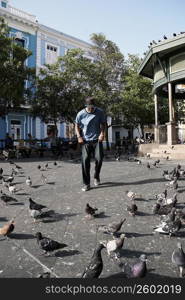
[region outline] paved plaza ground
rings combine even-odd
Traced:
[[[160,222],[160,217],[152,215],[152,207],[155,202],[154,195],[163,191],[166,183],[162,177],[162,171],[166,169],[171,170],[179,162],[184,168],[185,162],[181,161],[171,161],[161,160],[158,168],[147,169],[146,162],[154,160],[142,158],[142,165],[128,161],[123,158],[120,162],[110,158],[106,158],[103,164],[101,175],[101,185],[86,192],[81,191],[81,167],[80,162],[74,162],[66,159],[57,162],[57,166],[53,166],[53,160],[44,158],[43,161],[33,160],[17,160],[16,163],[23,167],[24,173],[15,177],[16,187],[21,190],[15,195],[19,202],[6,207],[0,202],[0,226],[4,225],[7,221],[16,216],[15,221],[15,229],[9,240],[0,237],[0,278],[33,278],[42,273],[44,266],[53,271],[53,276],[64,278],[79,278],[89,262],[96,244],[100,240],[113,239],[110,235],[96,231],[97,224],[107,224],[113,221],[117,221],[126,216],[126,221],[121,231],[127,235],[121,254],[121,261],[135,262],[142,252],[147,255],[148,259],[147,265],[149,270],[148,277],[158,278],[163,277],[178,277],[178,272],[176,268],[171,262],[171,254],[176,247],[177,241],[181,241],[185,250],[185,231],[183,227],[176,236],[171,238],[165,235],[153,234],[153,227]],[[39,231],[48,237],[66,243],[68,247],[56,252],[56,254],[49,257],[44,256],[38,247],[34,234]],[[37,202],[47,206],[48,210],[54,210],[56,217],[34,224],[28,209],[30,195]],[[108,256],[104,248],[102,254],[104,267],[100,277],[110,277],[121,272],[119,268]],[[140,213],[134,218],[127,214],[126,207],[131,201],[125,195],[125,190],[131,190],[141,195],[136,202]],[[104,212],[97,218],[87,221],[84,211],[86,203],[97,207],[100,212]],[[178,205],[183,207],[184,202],[185,182],[182,178],[179,182],[178,197]],[[4,174],[10,174],[12,166],[7,162],[1,161],[0,165],[4,170]],[[34,184],[32,188],[25,185],[25,177],[30,175]],[[49,167],[46,171],[40,172],[37,168],[39,163],[43,166],[48,161]],[[41,177],[42,172],[47,177],[48,184],[43,184]],[[94,162],[91,163],[91,171],[93,176]],[[169,196],[173,194],[173,190],[169,190]]]

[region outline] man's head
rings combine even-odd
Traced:
[[[95,106],[95,98],[93,97],[87,97],[85,100],[85,106],[86,106],[88,111],[93,111]]]

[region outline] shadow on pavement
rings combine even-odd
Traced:
[[[35,239],[35,236],[31,234],[19,233],[11,233],[9,236],[10,239],[17,239],[21,240],[26,239],[24,240],[29,239]]]
[[[64,251],[59,251],[55,252],[55,256],[58,257],[65,257],[75,255],[77,255],[83,253],[77,250],[70,250],[66,251],[68,250],[62,250]]]

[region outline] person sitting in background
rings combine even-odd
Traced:
[[[13,149],[14,147],[13,139],[10,137],[9,133],[7,133],[5,139],[5,149]]]
[[[28,137],[26,145],[28,149],[28,156],[30,156],[33,148],[34,150],[37,146],[36,145],[36,143],[33,139],[32,135],[29,133],[28,132]]]

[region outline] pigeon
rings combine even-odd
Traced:
[[[101,243],[99,243],[97,247],[95,249],[93,255],[89,264],[85,269],[83,273],[81,278],[98,278],[100,275],[103,269],[103,262],[101,254],[101,250],[106,247]]]
[[[39,164],[37,167],[40,171],[41,167]]]
[[[13,176],[9,176],[7,180],[6,178],[6,182],[8,183],[12,183],[14,179],[14,177]]]
[[[168,157],[167,155],[166,160],[169,160],[169,156]]]
[[[163,176],[166,180],[170,181],[174,180],[174,176],[172,174],[166,173],[164,170],[163,172]]]
[[[172,205],[175,207],[177,203],[177,193],[175,193],[172,198],[165,198],[163,202],[164,202],[164,205],[174,204]]]
[[[146,165],[149,170],[151,167],[148,161],[147,164],[148,165]]]
[[[147,258],[145,254],[143,254],[139,257],[139,261],[133,264],[125,263],[120,263],[119,266],[121,267],[122,271],[126,276],[128,278],[142,278],[146,276],[147,272],[147,268],[146,261],[147,263]]]
[[[120,258],[119,257],[119,253],[120,249],[122,249],[124,242],[125,238],[125,234],[121,234],[120,237],[109,241],[106,241],[104,244],[107,250],[107,253],[110,258],[112,253],[113,254],[114,253],[116,259]]]
[[[43,175],[43,174],[42,172],[41,179],[43,182],[44,183],[46,184],[47,182],[47,177]]]
[[[12,169],[12,176],[15,175],[19,174],[18,173],[13,167]]]
[[[10,196],[2,192],[2,191],[1,189],[0,199],[6,204],[9,202],[18,202],[18,200],[13,197]]]
[[[30,186],[31,187],[32,186],[32,182],[30,176],[28,176],[26,180],[26,185]]]
[[[3,173],[3,168],[0,168],[0,175],[4,174]]]
[[[171,259],[173,264],[175,264],[178,268],[180,273],[179,274],[180,277],[183,277],[183,273],[185,266],[185,254],[182,248],[182,245],[179,241],[177,244],[177,249],[174,250],[172,254],[172,258]]]
[[[119,223],[114,222],[107,225],[96,225],[98,226],[98,230],[112,234],[114,234],[118,232],[121,228],[123,224],[126,220],[126,218],[122,219],[121,219]]]
[[[29,198],[29,203],[30,201],[29,208],[31,210],[36,210],[40,212],[41,212],[43,208],[46,208],[46,206],[39,204],[38,204],[31,199],[33,198]]]
[[[87,203],[86,205],[85,212],[88,214],[86,215],[94,216],[96,211],[98,210],[95,206],[94,208],[92,207]]]
[[[5,180],[3,176],[2,181],[2,183],[4,187],[9,188],[9,186],[7,182]]]
[[[162,223],[155,227],[154,226],[154,231],[160,233],[165,234],[169,234],[170,237],[174,234],[178,232],[181,228],[182,225],[180,220],[179,218],[171,222],[160,222]]]
[[[171,182],[165,185],[176,190],[177,188],[178,190],[178,186],[177,177],[174,178],[174,179],[170,181]]]
[[[174,206],[171,210],[171,212],[170,212],[166,215],[161,215],[161,221],[164,222],[173,222],[175,220],[176,214],[176,209]]]
[[[178,169],[179,177],[184,177],[185,175],[185,170],[181,169],[179,171]]]
[[[153,214],[162,215],[166,215],[170,213],[173,207],[174,207],[172,203],[167,205],[161,205],[158,203],[156,203],[153,207]]]
[[[142,197],[142,196],[132,191],[125,191],[126,196],[132,200],[138,197]]]
[[[49,254],[47,253],[52,252],[54,251],[62,248],[67,247],[67,245],[63,243],[60,243],[56,241],[49,238],[45,237],[42,236],[41,232],[37,232],[36,235],[37,242],[39,246],[44,252],[44,253]]]
[[[57,166],[57,162],[56,161],[52,164],[55,166]]]
[[[132,199],[132,203],[129,207],[128,205],[126,210],[129,212],[130,215],[134,217],[136,215],[138,208],[136,204],[135,204],[133,200]]]
[[[15,167],[20,170],[22,170],[22,167],[14,163]]]
[[[175,211],[176,216],[180,219],[182,224],[185,225],[185,210],[183,209],[176,209],[176,213]]]
[[[36,221],[36,219],[40,217],[42,215],[42,211],[31,209],[30,210],[30,215],[34,220],[35,223]]]
[[[15,185],[10,185],[9,184],[8,189],[11,195],[12,194],[13,194],[19,191],[21,189],[18,190]]]
[[[2,235],[8,237],[11,232],[13,232],[15,225],[14,219],[11,219],[10,222],[9,222],[2,227],[0,229],[0,235]]]
[[[51,273],[49,272],[43,272],[45,273],[38,274],[37,277],[38,278],[51,278]]]
[[[164,200],[165,198],[166,200],[167,194],[167,189],[165,189],[164,192],[160,193],[155,195],[155,199],[158,201],[156,202],[160,202]]]

